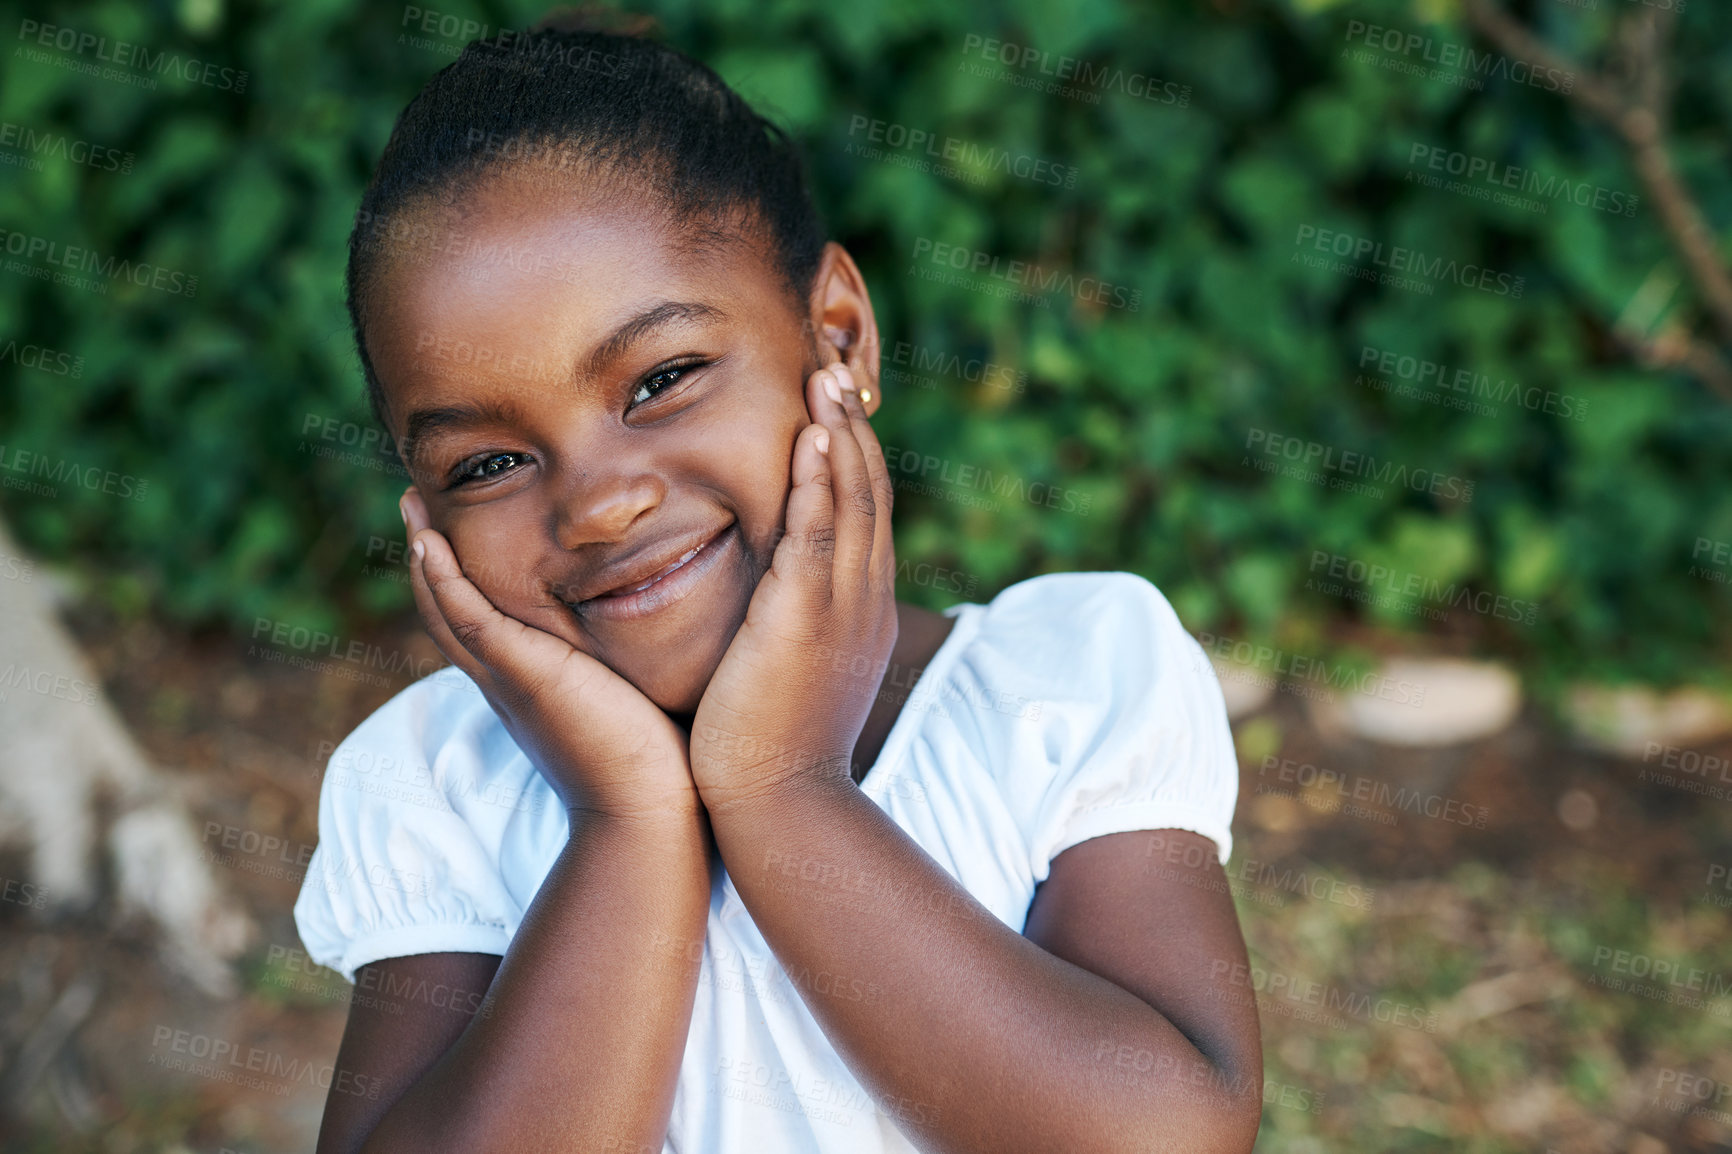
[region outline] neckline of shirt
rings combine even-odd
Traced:
[[[874,762],[860,780],[859,786],[863,791],[884,775],[880,770],[895,765],[930,711],[926,709],[909,709],[925,688],[930,689],[944,678],[977,633],[981,617],[989,607],[976,603],[962,602],[941,611],[944,616],[955,618],[956,622],[932,657],[923,668],[910,689]]]
[[[978,633],[982,617],[991,609],[987,604],[961,602],[939,611],[945,616],[955,618],[956,623],[921,671],[897,715],[876,759],[858,784],[862,790],[885,775],[879,770],[894,765],[931,710],[907,708],[923,692],[937,692],[932,688],[947,675],[963,651]],[[481,707],[494,717],[494,724],[500,724],[474,682],[457,666],[447,666],[428,675],[422,681],[454,688],[461,684],[456,678],[461,677],[467,688],[482,698]],[[518,754],[529,764],[519,748]],[[443,675],[454,675],[447,681]]]

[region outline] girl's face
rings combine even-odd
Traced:
[[[427,505],[431,524],[447,537],[468,576],[502,613],[560,637],[611,667],[672,715],[691,714],[735,633],[783,532],[793,440],[809,421],[802,390],[808,373],[841,354],[876,398],[877,338],[864,283],[843,249],[828,246],[806,315],[793,305],[762,245],[745,237],[696,248],[650,207],[576,190],[551,198],[544,187],[506,173],[488,179],[466,200],[463,213],[419,213],[428,230],[411,250],[385,258],[365,334],[401,455]]]

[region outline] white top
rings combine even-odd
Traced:
[[[1018,933],[1053,857],[1081,841],[1115,832],[1179,827],[1212,838],[1226,864],[1239,775],[1222,696],[1211,665],[1154,585],[1129,572],[1049,574],[1011,585],[985,606],[966,602],[945,610],[957,623],[922,673],[860,788],[982,904]],[[332,753],[321,790],[318,846],[293,913],[309,955],[352,981],[359,966],[387,957],[450,951],[503,954],[568,836],[567,815],[465,674],[447,668],[408,687],[366,720]],[[692,1019],[663,1153],[914,1154],[894,1124],[895,1102],[878,1108],[835,1052],[765,942],[725,872],[717,871]]]

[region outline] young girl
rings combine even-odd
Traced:
[[[415,482],[403,499],[417,606],[451,668],[410,686],[363,723],[332,755],[321,794],[319,845],[294,915],[310,956],[357,983],[318,1150],[676,1152],[1247,1151],[1258,1129],[1262,1092],[1259,1031],[1244,947],[1224,874],[1238,779],[1230,732],[1211,668],[1157,589],[1129,572],[1052,574],[934,614],[893,600],[892,485],[870,419],[880,406],[877,324],[859,268],[821,229],[791,143],[702,65],[643,38],[553,28],[471,45],[403,111],[366,195],[350,250],[349,305],[371,398]]]

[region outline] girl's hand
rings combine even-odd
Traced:
[[[807,382],[807,404],[815,422],[801,430],[794,444],[784,536],[748,607],[746,617],[704,693],[693,720],[690,743],[692,773],[706,806],[754,797],[795,780],[848,780],[851,756],[889,662],[899,630],[894,595],[895,564],[891,526],[892,491],[884,453],[870,425],[849,368],[839,363],[816,371]]]
[[[411,545],[410,565],[415,599],[428,632],[446,658],[473,679],[505,727],[570,811],[639,818],[701,812],[701,805],[689,769],[686,734],[643,693],[604,664],[561,639],[501,613],[462,572],[447,539],[429,527],[425,503],[412,487],[400,501]]]

